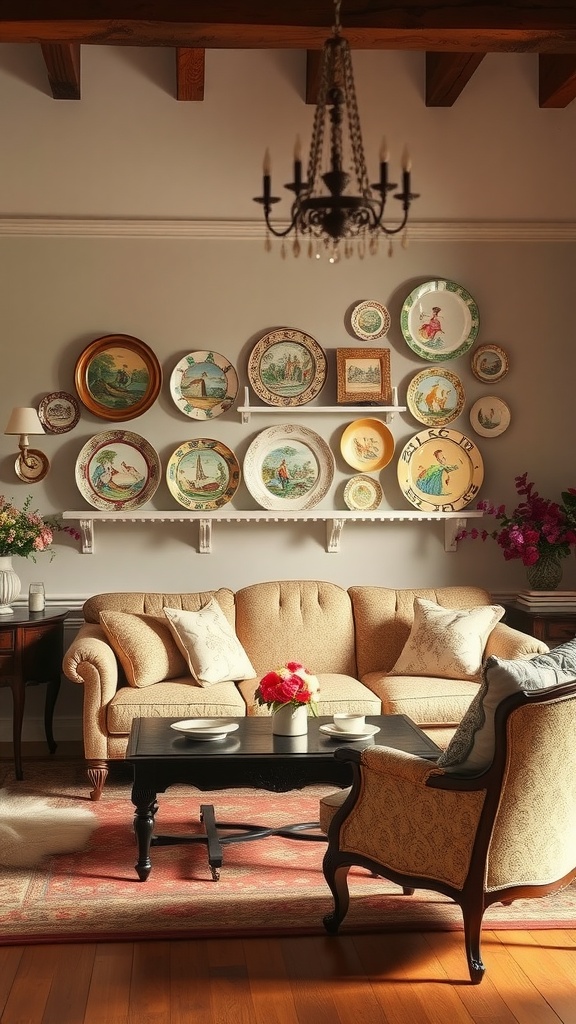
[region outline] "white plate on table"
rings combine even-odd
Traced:
[[[196,740],[213,740],[222,739],[239,728],[239,723],[235,722],[219,722],[218,719],[194,719],[190,720],[182,720],[175,723],[171,723],[170,727],[176,731],[184,734],[190,738]]]
[[[380,727],[373,725],[367,724],[362,732],[351,732],[342,730],[331,724],[323,724],[319,726],[319,730],[332,738],[336,738],[345,741],[355,741],[372,737],[380,731]]]

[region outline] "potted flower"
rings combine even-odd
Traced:
[[[317,710],[315,699],[319,689],[318,679],[298,662],[290,661],[284,666],[268,673],[261,679],[255,695],[257,704],[271,709],[273,713],[273,732],[280,735],[301,735],[307,732],[307,717],[309,713],[317,717]]]
[[[51,546],[55,530],[62,530],[78,538],[77,532],[72,528],[62,526],[56,516],[42,517],[37,510],[31,510],[32,496],[27,497],[21,510],[0,494],[0,614],[12,614],[11,603],[16,600],[20,592],[20,580],[13,568],[12,557],[16,555],[36,561],[36,554],[47,550],[53,558],[55,553]]]
[[[515,477],[516,492],[522,499],[511,513],[507,512],[505,505],[496,506],[486,500],[478,502],[477,508],[497,519],[500,525],[491,531],[474,529],[460,531],[458,539],[494,538],[502,549],[505,560],[520,559],[527,568],[527,577],[532,590],[552,590],[557,587],[562,577],[561,559],[569,556],[572,546],[576,545],[576,489],[571,488],[562,492],[562,503],[541,497],[525,474]]]

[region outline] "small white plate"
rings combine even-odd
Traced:
[[[333,738],[352,741],[368,738],[374,735],[380,731],[380,727],[373,725],[367,724],[364,731],[360,732],[350,732],[339,729],[336,726],[328,724],[323,724],[319,726],[319,730]]]
[[[239,729],[239,723],[233,722],[220,721],[217,719],[212,718],[210,719],[201,719],[183,720],[175,723],[171,723],[171,728],[188,736],[194,739],[203,740],[219,739]]]

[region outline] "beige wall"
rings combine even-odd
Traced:
[[[494,391],[511,405],[512,425],[502,437],[485,440],[472,433],[467,410],[487,389],[472,376],[468,355],[447,364],[462,377],[467,399],[465,411],[451,426],[472,434],[486,463],[482,497],[514,502],[513,476],[527,470],[543,494],[553,496],[576,481],[568,417],[573,395],[573,274],[576,214],[574,183],[576,103],[562,111],[537,109],[537,57],[511,54],[487,57],[453,109],[435,110],[424,107],[424,55],[358,52],[354,63],[366,153],[373,177],[381,135],[385,131],[396,164],[406,141],[413,156],[413,183],[423,196],[415,208],[414,238],[409,249],[337,265],[265,253],[260,232],[253,232],[263,150],[270,146],[277,186],[288,180],[295,134],[307,145],[313,110],[303,104],[304,54],[293,52],[208,52],[204,103],[178,103],[174,98],[173,54],[169,51],[83,47],[81,102],[56,102],[49,97],[40,54],[32,47],[1,46],[0,51],[0,288],[1,336],[0,418],[5,422],[13,405],[36,405],[50,390],[74,391],[73,374],[77,358],[91,340],[108,333],[132,333],[154,349],[165,375],[157,404],[126,427],[144,435],[159,453],[163,467],[181,441],[212,435],[231,447],[241,461],[257,432],[282,420],[271,412],[243,425],[235,409],[207,424],[184,417],[170,397],[168,382],[175,363],[190,350],[210,348],[227,356],[238,370],[242,396],[248,356],[257,338],[275,326],[292,326],[310,333],[328,353],[329,377],[319,402],[335,403],[335,349],[354,344],[345,319],[354,303],[370,297],[389,307],[393,325],[385,342],[391,349],[392,378],[403,404],[409,380],[426,365],[403,342],[398,321],[403,300],[417,283],[437,276],[456,280],[471,292],[480,308],[479,343],[496,342],[509,352],[511,371]],[[321,578],[347,585],[362,583],[402,586],[472,582],[504,594],[526,585],[522,565],[505,562],[495,544],[464,543],[456,554],[445,554],[441,527],[429,524],[351,524],[344,529],[341,554],[326,553],[324,524],[214,525],[212,555],[197,554],[197,527],[169,524],[102,524],[96,531],[96,555],[83,556],[75,543],[59,538],[56,560],[17,561],[24,589],[32,579],[43,578],[50,598],[79,598],[104,589],[192,590],[276,578]],[[42,512],[88,508],[76,488],[74,470],[78,451],[91,436],[113,425],[85,411],[73,432],[36,439],[53,464],[46,480],[30,489],[13,474],[16,439],[0,435],[0,492],[21,502],[30,491]],[[341,509],[344,484],[354,473],[339,456],[339,437],[351,416],[314,416],[304,406],[298,422],[323,434],[336,454],[336,474],[324,508]],[[386,508],[409,508],[398,487],[395,461],[379,474]],[[398,450],[421,426],[406,412],[391,424]],[[179,510],[163,479],[149,507]],[[239,509],[256,507],[243,482],[232,504]],[[576,588],[575,560],[565,563],[565,586]],[[64,693],[58,708],[63,718],[78,697]],[[10,706],[4,690],[0,714]]]

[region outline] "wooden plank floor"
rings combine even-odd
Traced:
[[[461,933],[412,933],[350,936],[159,941],[0,947],[0,1024],[407,1024],[576,1024],[576,931],[483,932],[483,954],[487,970],[481,986],[470,986]]]

